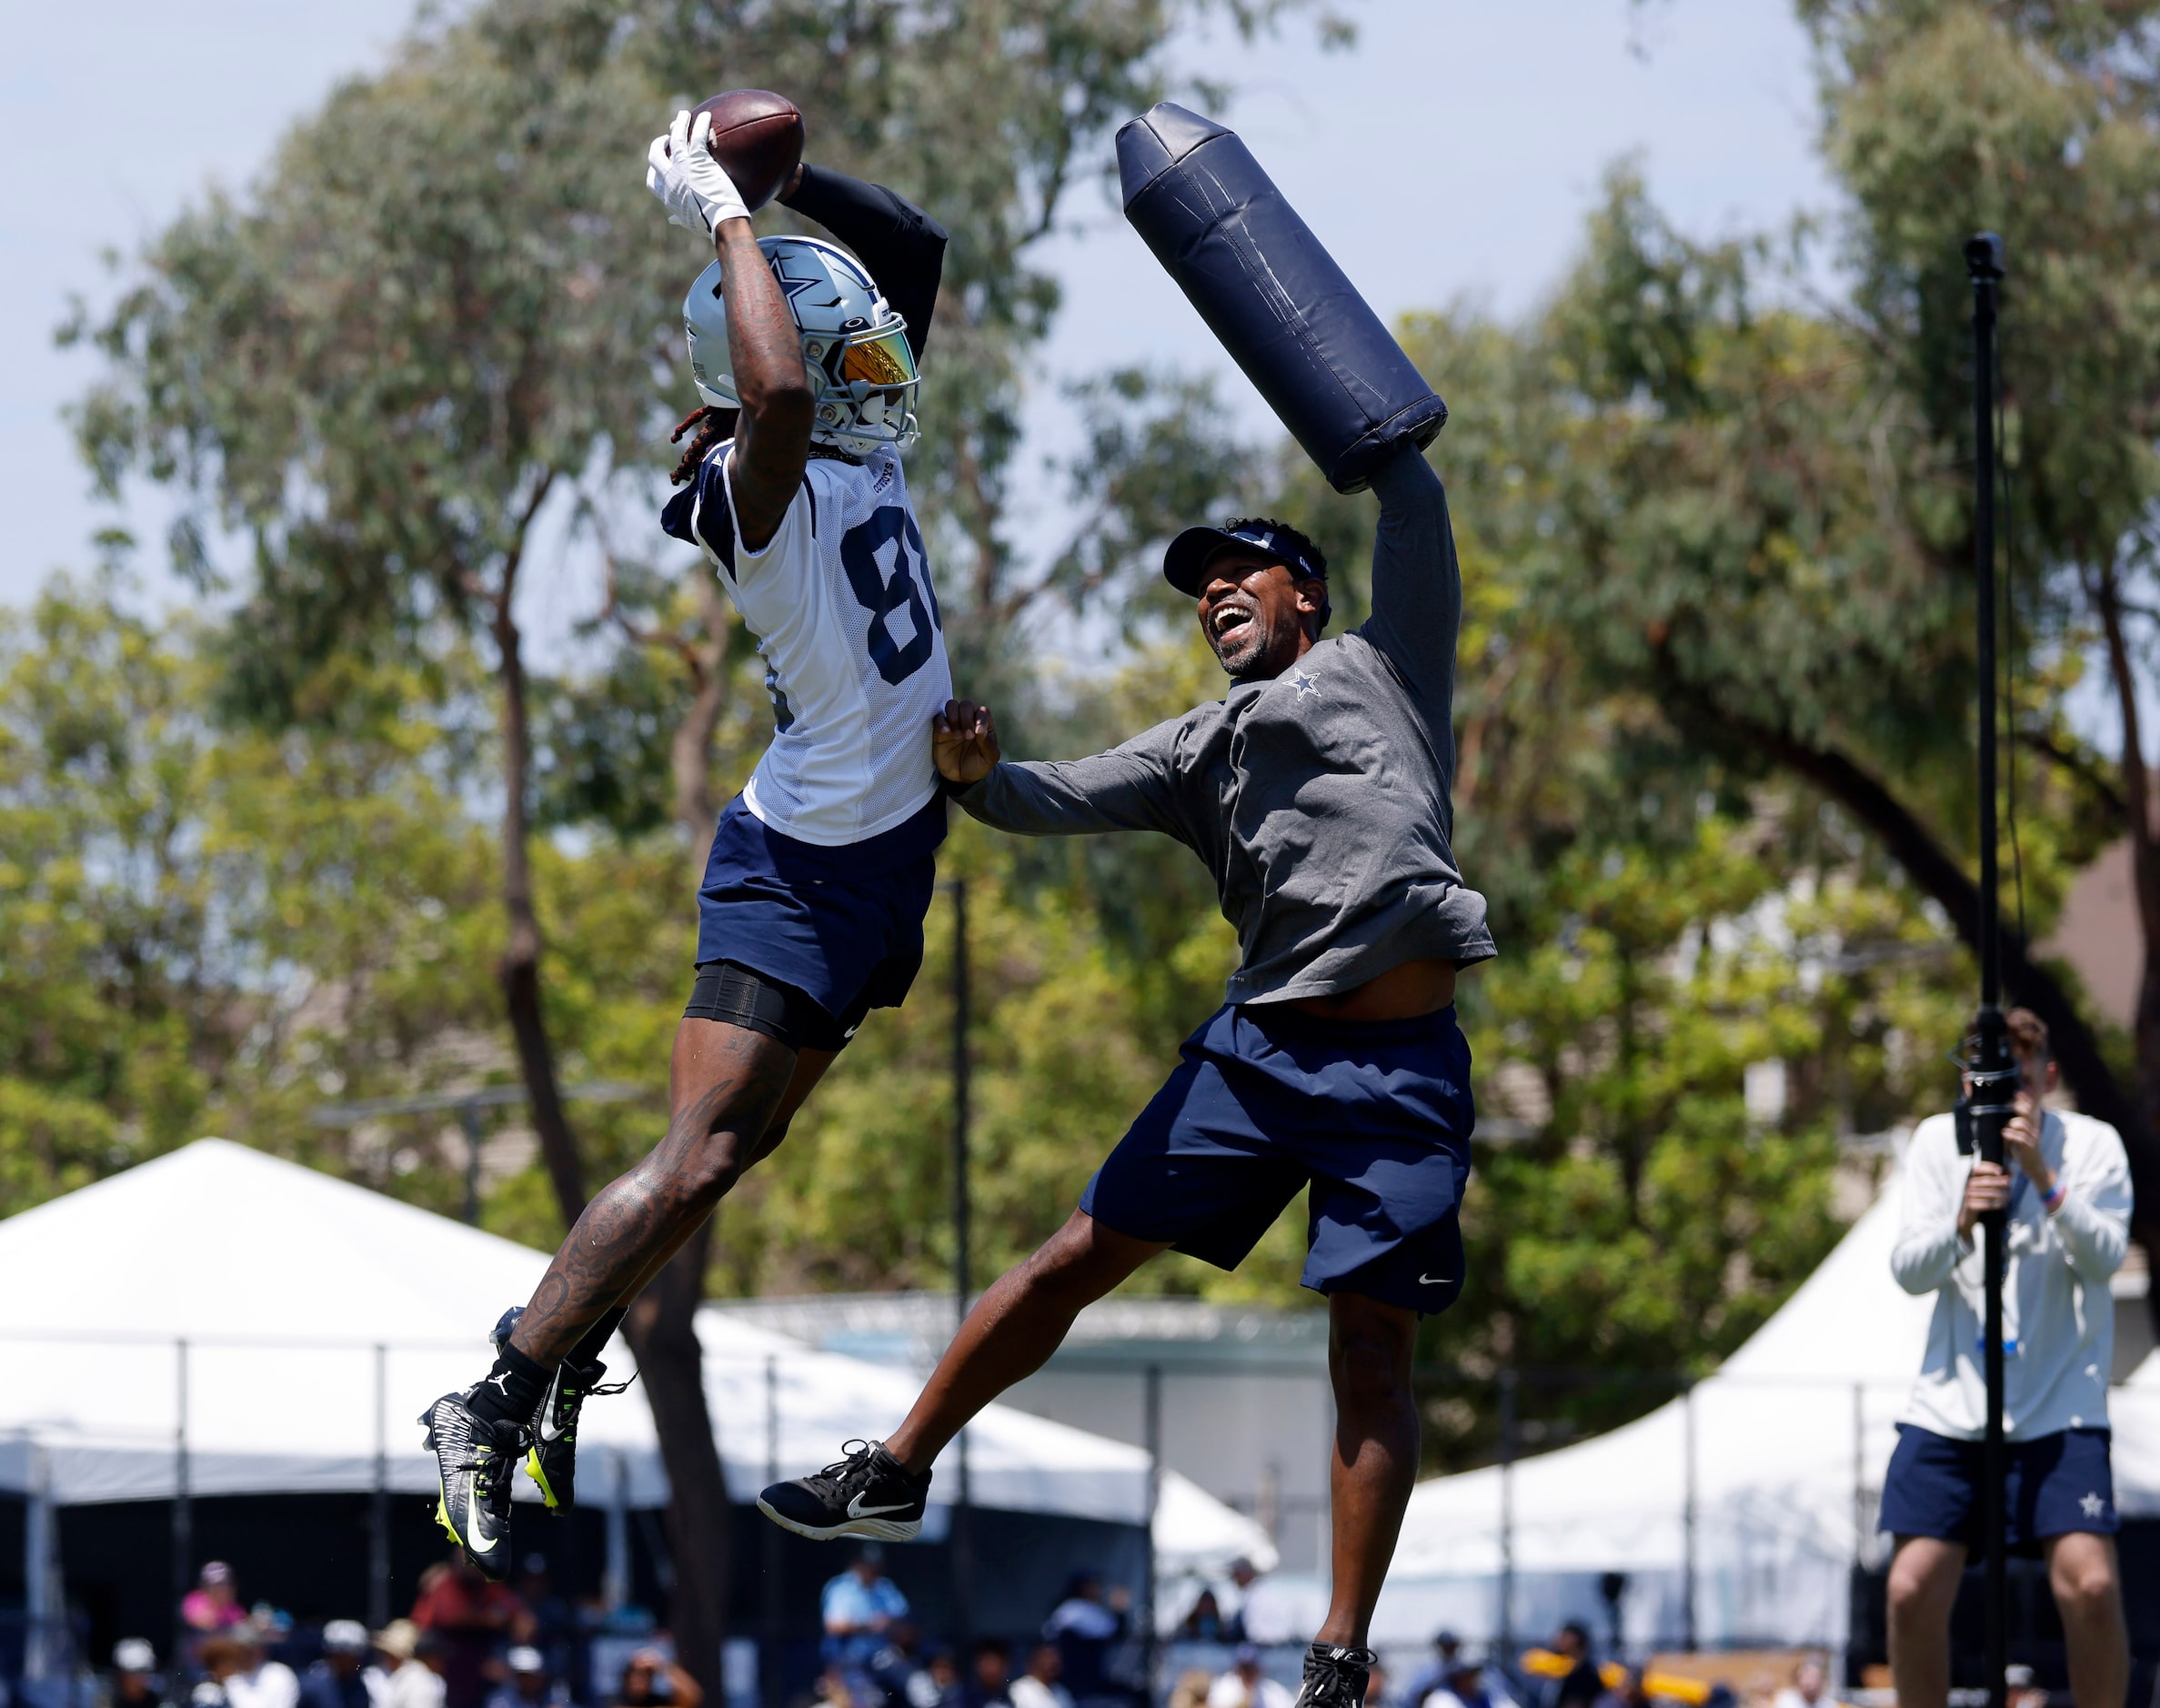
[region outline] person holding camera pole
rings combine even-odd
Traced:
[[[2044,1558],[2065,1634],[2072,1692],[2078,1708],[2119,1708],[2128,1689],[2130,1660],[2117,1566],[2106,1392],[2113,1355],[2113,1305],[2108,1281],[2125,1256],[2132,1200],[2125,1145],[2113,1126],[2044,1105],[2057,1082],[2044,1023],[2030,1010],[2014,1008],[2004,1018],[2022,1080],[2004,1137],[2005,1166],[1967,1156],[1954,1114],[1922,1121],[1905,1154],[1903,1216],[1891,1268],[1906,1292],[1936,1294],[1924,1361],[1901,1421],[1883,1492],[1880,1526],[1895,1538],[1888,1582],[1890,1657],[1900,1708],[1945,1708],[1950,1681],[1949,1620],[1964,1568],[1983,1548],[1982,1444],[1986,1421],[1980,1219],[1994,1210],[2006,1212],[2004,1290],[2006,1543],[2014,1552]]]

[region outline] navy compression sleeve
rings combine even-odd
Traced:
[[[797,189],[783,199],[784,205],[815,221],[857,255],[895,311],[905,319],[909,347],[919,362],[935,307],[948,235],[936,220],[890,189],[824,167],[805,164]]]

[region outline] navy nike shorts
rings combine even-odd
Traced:
[[[944,838],[948,808],[941,793],[903,825],[859,843],[828,848],[791,839],[762,823],[738,796],[719,818],[699,896],[698,967],[729,962],[797,991],[831,1019],[838,1030],[812,1043],[838,1048],[871,1007],[899,1007],[920,968],[924,950],[923,924],[935,888],[934,851]]]
[[[1428,1314],[1444,1310],[1460,1295],[1465,1262],[1458,1213],[1469,1172],[1473,1109],[1469,1085],[1470,1052],[1452,1007],[1416,1019],[1382,1022],[1326,1021],[1274,1005],[1225,1006],[1183,1042],[1180,1065],[1086,1187],[1079,1208],[1113,1230],[1143,1241],[1160,1241],[1223,1269],[1234,1269],[1301,1190],[1311,1185],[1305,1286],[1325,1293],[1351,1291]]]
[[[2072,1532],[2113,1534],[2120,1528],[2114,1500],[2107,1428],[2075,1428],[2005,1444],[2006,1536],[2012,1552],[2037,1554],[2039,1542]],[[1896,1536],[1926,1536],[1964,1542],[1976,1558],[1984,1552],[1981,1487],[1983,1442],[1945,1437],[1915,1425],[1900,1423],[1897,1444],[1885,1474],[1879,1528]]]

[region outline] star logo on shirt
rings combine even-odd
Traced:
[[[2104,1498],[2095,1492],[2089,1492],[2081,1499],[2079,1503],[2084,1515],[2089,1519],[2098,1519],[2104,1513],[2106,1503]]]
[[[1320,688],[1317,678],[1301,669],[1292,674],[1292,684],[1301,698],[1316,693]]]

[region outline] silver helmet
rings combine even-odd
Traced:
[[[905,447],[919,432],[913,405],[919,380],[902,317],[893,311],[861,265],[837,246],[811,237],[764,237],[759,241],[799,330],[816,402],[812,439],[860,457],[882,446]],[[700,397],[711,407],[739,408],[729,352],[721,268],[717,259],[699,275],[685,298],[684,316],[691,370]]]

